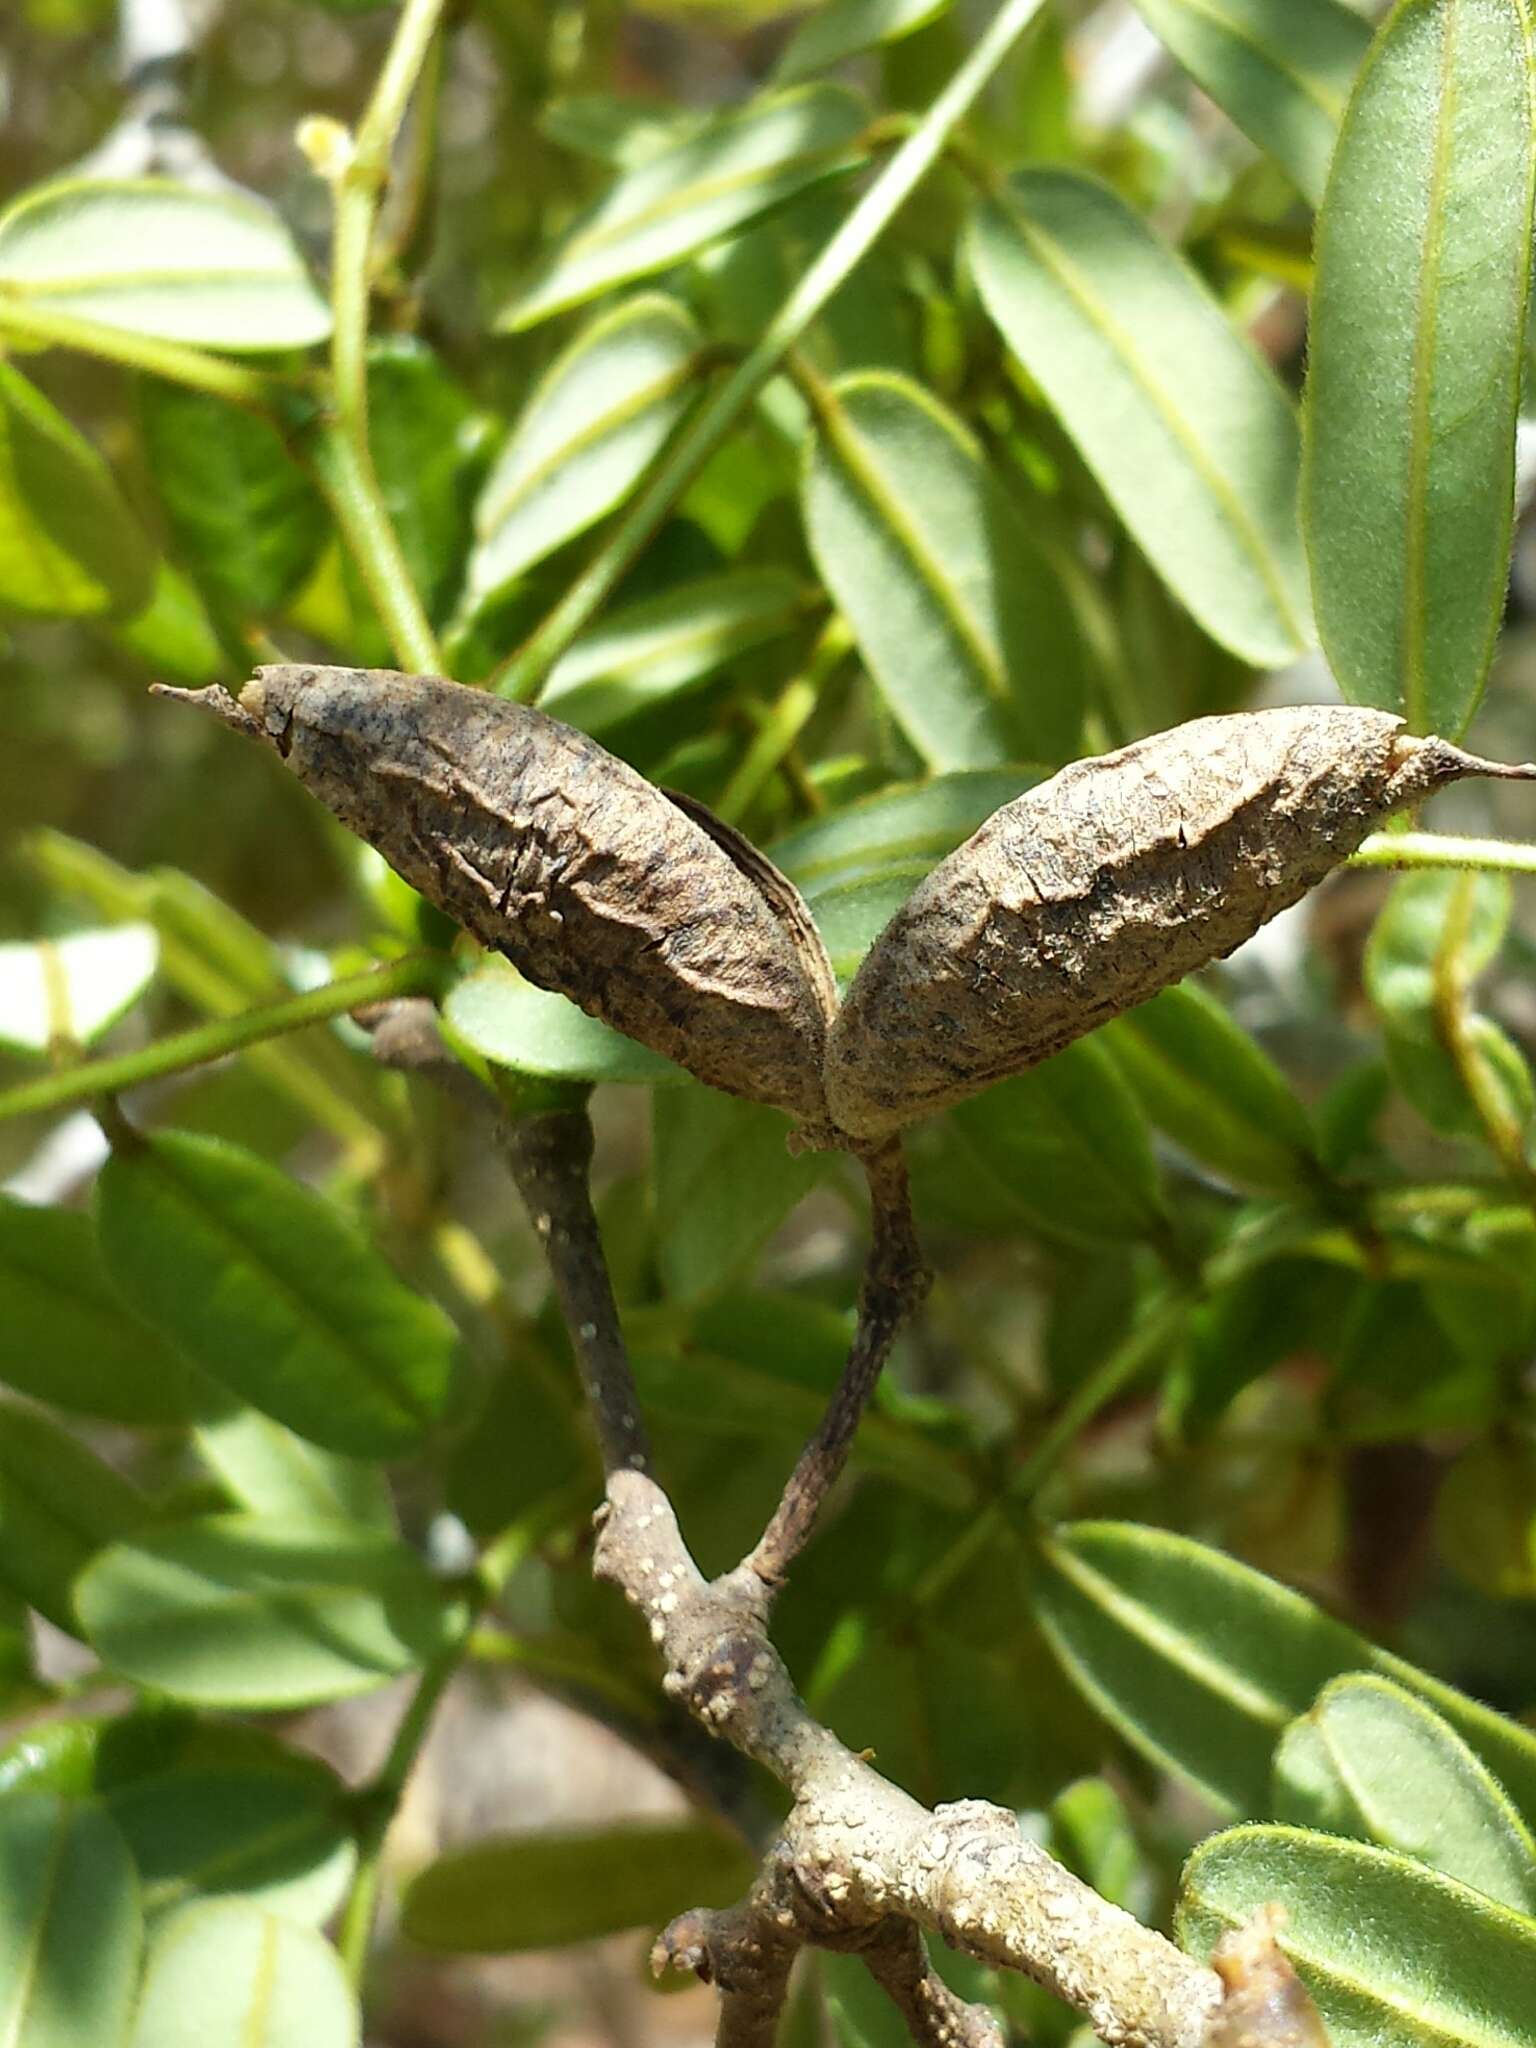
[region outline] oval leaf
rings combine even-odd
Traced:
[[[94,1454],[42,1414],[8,1403],[0,1403],[0,1581],[66,1632],[79,1633],[72,1588],[78,1574],[102,1548],[148,1520],[149,1507],[141,1494]]]
[[[1279,1903],[1288,1917],[1278,1939],[1315,1998],[1334,2048],[1384,2048],[1384,2044],[1434,2042],[1437,2048],[1525,2048],[1536,2003],[1536,1929],[1528,1919],[1495,1905],[1463,1885],[1389,1852],[1323,1835],[1278,1827],[1246,1827],[1217,1835],[1198,1848],[1185,1869],[1177,1922],[1180,1939],[1192,1952],[1206,1954],[1219,1936],[1248,1922],[1266,1904]]]
[[[309,346],[330,334],[330,315],[281,219],[255,196],[145,180],[56,182],[26,195],[0,217],[0,291],[44,308],[161,338],[244,353]]]
[[[1086,1522],[1063,1526],[1044,1539],[1033,1595],[1039,1621],[1069,1673],[1112,1725],[1144,1754],[1197,1787],[1212,1803],[1231,1813],[1261,1814],[1269,1809],[1271,1755],[1284,1726],[1306,1711],[1328,1680],[1360,1669],[1375,1669],[1425,1700],[1454,1727],[1505,1788],[1528,1821],[1536,1812],[1536,1736],[1379,1649],[1286,1587],[1187,1537],[1131,1524]]]
[[[0,1045],[43,1054],[53,1046],[87,1046],[103,1034],[138,999],[155,975],[159,944],[152,926],[128,924],[101,931],[76,933],[30,944],[0,944]]]
[[[1366,61],[1347,112],[1319,222],[1309,348],[1303,512],[1323,648],[1347,698],[1405,715],[1412,730],[1459,735],[1480,698],[1503,606],[1512,521],[1514,442],[1529,283],[1536,148],[1529,18],[1522,0],[1401,0]]]
[[[98,1182],[98,1220],[106,1269],[124,1296],[219,1383],[316,1444],[358,1457],[392,1457],[415,1448],[443,1414],[455,1377],[456,1335],[442,1311],[404,1286],[373,1248],[334,1207],[252,1153],[210,1138],[166,1132],[112,1156]]]
[[[519,330],[629,280],[664,269],[821,180],[852,167],[860,158],[855,142],[865,119],[865,107],[855,95],[832,85],[813,85],[773,95],[709,122],[689,136],[622,173],[594,206],[576,221],[497,324],[506,329]]]
[[[1517,1911],[1529,1914],[1536,1908],[1536,1844],[1502,1789],[1448,1724],[1423,1703],[1385,1678],[1355,1675],[1329,1683],[1308,1715],[1287,1727],[1274,1756],[1274,1811],[1277,1819],[1373,1843],[1425,1863]]]
[[[647,294],[593,320],[544,374],[483,485],[475,513],[476,544],[469,573],[470,601],[482,604],[530,567],[611,511],[629,494],[687,409],[694,389],[701,335],[687,311],[669,298]]]
[[[1020,172],[974,219],[969,246],[976,281],[986,308],[1068,432],[1135,540],[1173,592],[1214,638],[1259,667],[1291,661],[1311,640],[1304,561],[1296,514],[1300,438],[1292,407],[1276,379],[1184,263],[1109,189],[1072,171],[1040,169]]]
[[[838,380],[818,407],[804,471],[803,506],[808,540],[823,578],[850,624],[888,707],[927,762],[938,770],[983,767],[1016,758],[1066,759],[1075,748],[1081,718],[1082,676],[1071,616],[1055,574],[1033,545],[1018,513],[957,421],[913,382],[889,373],[868,372]]]
[[[494,1838],[439,1859],[411,1882],[402,1905],[405,1933],[423,1945],[459,1953],[514,1952],[563,1946],[635,1927],[659,1927],[689,1905],[726,1905],[750,1884],[754,1863],[740,1845],[717,1828],[686,1822],[620,1825],[587,1830]]]
[[[552,1080],[595,1083],[604,1081],[646,1083],[685,1080],[684,1070],[577,1008],[569,999],[524,981],[510,966],[489,962],[457,984],[448,997],[443,1014],[448,1030],[476,1053],[498,1065]]]
[[[167,1919],[151,1943],[131,2048],[355,2048],[360,2026],[356,2001],[334,1950],[316,1933],[240,1900],[193,1905]]]
[[[451,1614],[435,1582],[408,1550],[387,1536],[335,1522],[227,1515],[189,1520],[135,1543],[120,1543],[102,1553],[77,1585],[77,1603],[88,1637],[107,1663],[142,1683],[192,1704],[233,1708],[294,1707],[364,1692],[424,1663],[440,1646]]]
[[[1204,90],[1255,143],[1282,165],[1313,206],[1322,200],[1330,162],[1351,85],[1370,42],[1370,27],[1344,0],[1135,0],[1135,5],[1161,40]]]
[[[43,1793],[30,1793],[0,1801],[0,2036],[10,2048],[122,2048],[128,2038],[142,1939],[142,1917],[133,1862],[119,1833],[105,1813]]]
[[[146,541],[97,452],[38,390],[9,364],[0,361],[0,606],[25,613],[64,618],[136,614],[150,601],[154,585],[154,560]]]
[[[377,1464],[355,1460],[320,1449],[253,1409],[231,1404],[226,1412],[204,1422],[194,1433],[198,1450],[238,1507],[277,1517],[333,1517],[390,1531],[395,1527],[387,1477]]]

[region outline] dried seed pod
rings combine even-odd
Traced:
[[[1398,718],[1366,708],[1279,709],[1204,718],[1070,767],[1004,807],[924,880],[884,930],[852,984],[829,1037],[825,1090],[838,1128],[865,1144],[1034,1064],[1237,945],[1322,880],[1384,815],[1466,775],[1536,776],[1536,767],[1507,768],[1478,761],[1441,739],[1410,737]]]
[[[718,1088],[789,1110],[802,1120],[812,1143],[826,1137],[820,1074],[836,986],[814,924],[792,884],[724,824],[661,791],[584,734],[536,711],[448,681],[393,672],[284,665],[261,668],[236,705],[221,690],[163,693],[195,700],[278,751],[309,789],[417,890],[540,987],[554,990]]]

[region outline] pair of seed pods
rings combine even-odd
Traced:
[[[922,882],[880,935],[841,1003],[822,941],[799,891],[761,853],[699,803],[660,790],[585,735],[541,713],[447,681],[392,672],[281,665],[260,669],[236,703],[218,689],[185,694],[276,749],[307,787],[414,888],[540,987],[555,990],[713,1086],[790,1112],[803,1145],[873,1151],[909,1123],[1030,1066],[1237,945],[1320,882],[1384,816],[1466,776],[1536,777],[1536,768],[1483,763],[1441,739],[1412,737],[1395,716],[1350,706],[1280,709],[1203,718],[1065,769],[999,810]]]

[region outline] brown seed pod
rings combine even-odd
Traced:
[[[284,665],[261,668],[236,705],[223,691],[178,692],[273,746],[307,787],[421,894],[526,975],[721,1089],[790,1110],[814,1143],[827,1137],[820,1069],[836,988],[819,936],[794,886],[722,822],[657,788],[582,733],[532,709],[447,681],[393,672]]]
[[[865,1144],[1036,1063],[1237,945],[1303,895],[1358,846],[1376,821],[1444,784],[1471,775],[1536,777],[1536,767],[1508,768],[1475,760],[1441,739],[1410,737],[1397,717],[1360,707],[1273,710],[1204,718],[1070,767],[1003,807],[923,881],[881,934],[849,990],[828,1039],[826,1090],[833,1121]]]

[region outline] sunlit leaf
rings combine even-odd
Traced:
[[[355,1998],[335,1951],[317,1933],[244,1901],[217,1901],[188,1906],[161,1925],[150,1944],[131,2048],[356,2048],[360,2025]]]
[[[0,946],[0,1046],[41,1054],[53,1046],[87,1046],[108,1029],[137,1000],[154,976],[159,951],[153,928],[137,922],[99,931],[79,932],[30,944],[17,943]]]
[[[576,1082],[622,1081],[648,1083],[686,1079],[682,1069],[582,1011],[566,998],[528,983],[509,966],[490,960],[454,986],[443,1009],[447,1028],[468,1047],[496,1064],[552,1080]]]
[[[0,1801],[0,2036],[10,2048],[126,2048],[142,1940],[142,1917],[133,1863],[118,1831],[105,1813],[40,1792]]]

